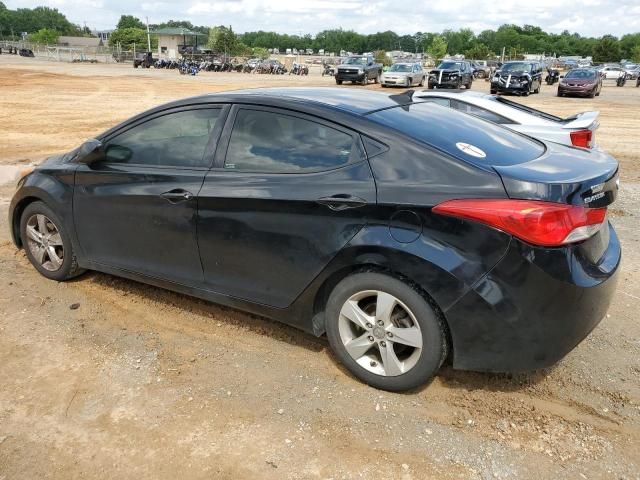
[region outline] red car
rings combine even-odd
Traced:
[[[602,87],[602,78],[595,69],[573,69],[568,72],[560,81],[557,92],[557,96],[586,96],[592,98],[600,95]]]

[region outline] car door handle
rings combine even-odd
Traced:
[[[359,197],[346,194],[337,194],[335,195],[326,197],[322,197],[317,200],[318,204],[325,205],[332,210],[336,211],[340,211],[348,209],[361,207],[367,205],[367,201]]]
[[[168,202],[173,204],[182,202],[190,200],[194,195],[190,192],[182,189],[175,189],[161,194],[160,196],[167,200]]]

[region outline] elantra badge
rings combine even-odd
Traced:
[[[485,158],[486,154],[484,151],[477,147],[468,143],[458,142],[455,146],[464,153],[478,158]]]

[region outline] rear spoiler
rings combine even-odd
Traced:
[[[562,120],[562,128],[565,129],[577,130],[580,129],[588,129],[594,131],[599,127],[599,120],[598,122],[599,115],[599,111],[589,111],[587,112],[583,112],[568,118]]]

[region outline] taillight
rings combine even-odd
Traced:
[[[591,130],[588,129],[575,131],[570,132],[570,136],[571,140],[573,146],[587,148],[591,148],[593,133]]]
[[[588,208],[579,206],[540,201],[501,199],[464,199],[447,201],[434,207],[432,211],[439,214],[474,220],[501,230],[533,245],[554,247],[582,241],[594,235],[600,228],[606,217],[606,208]]]

